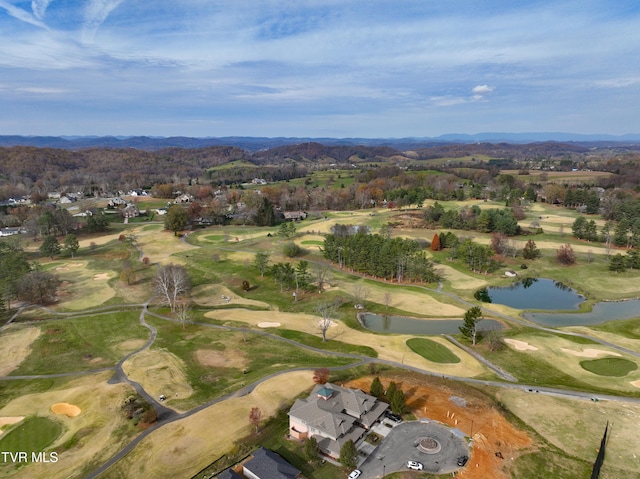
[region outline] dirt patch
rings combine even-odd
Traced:
[[[520,351],[525,351],[529,350],[533,351],[537,351],[538,349],[537,347],[533,346],[526,342],[510,338],[505,338],[504,342],[512,346],[517,350]]]
[[[38,338],[41,333],[40,329],[35,327],[30,327],[10,331],[0,337],[0,350],[2,353],[0,356],[0,376],[8,374],[19,366],[22,362],[31,352],[31,344]]]
[[[258,327],[263,328],[280,327],[281,325],[281,323],[277,322],[261,322],[257,324]]]
[[[109,279],[109,274],[107,273],[101,273],[93,275],[95,276],[92,278],[97,281],[100,280],[105,280]]]
[[[201,349],[194,353],[197,361],[203,366],[217,368],[242,368],[247,365],[247,361],[244,355],[239,351],[222,351],[207,349]]]
[[[380,376],[385,389],[392,380],[403,390],[407,399],[407,404],[412,413],[419,418],[425,417],[459,429],[468,435],[473,434],[474,442],[468,465],[455,476],[461,479],[506,479],[511,477],[510,472],[511,459],[529,451],[534,443],[526,433],[517,429],[502,416],[490,399],[475,390],[468,389],[463,386],[459,389],[454,382],[409,375],[395,375],[386,377]],[[366,377],[347,382],[346,386],[359,388],[365,391],[369,390],[373,377]]]
[[[588,348],[581,351],[578,351],[566,348],[561,348],[561,351],[580,357],[592,358],[596,358],[600,355],[622,356],[621,354],[614,352],[607,351],[598,349]]]
[[[56,403],[51,406],[51,411],[56,414],[63,414],[71,418],[78,416],[81,412],[81,409],[77,406],[72,404],[66,403]]]

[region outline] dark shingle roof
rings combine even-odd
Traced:
[[[301,472],[285,460],[275,452],[262,448],[260,448],[253,453],[253,458],[244,464],[243,468],[261,479],[295,479]]]

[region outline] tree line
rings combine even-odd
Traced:
[[[440,278],[434,267],[433,263],[426,255],[419,243],[414,240],[398,238],[390,238],[375,234],[366,233],[358,231],[354,234],[340,235],[332,233],[326,236],[322,250],[324,257],[334,263],[338,263],[339,267],[349,269],[360,273],[387,280],[418,282],[437,282]]]

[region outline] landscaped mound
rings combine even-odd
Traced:
[[[64,414],[71,418],[77,416],[81,413],[81,409],[77,406],[72,404],[66,403],[56,403],[51,406],[51,410],[56,414]]]

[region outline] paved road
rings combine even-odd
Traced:
[[[92,374],[107,370],[114,370],[114,375],[110,382],[127,382],[157,410],[158,422],[140,434],[130,443],[100,467],[86,476],[87,479],[94,479],[121,459],[147,436],[168,423],[187,417],[220,402],[248,394],[260,383],[278,375],[297,370],[310,370],[315,368],[297,368],[278,372],[263,378],[234,392],[201,405],[187,412],[180,414],[160,403],[148,394],[140,384],[129,379],[122,369],[122,365],[127,359],[151,346],[156,338],[156,329],[144,321],[147,314],[163,320],[172,321],[177,320],[147,311],[151,297],[147,303],[109,306],[73,313],[60,313],[45,308],[48,312],[60,316],[60,319],[96,314],[107,314],[114,311],[140,307],[140,323],[150,330],[150,338],[143,347],[127,355],[114,367],[96,370],[46,375],[20,376],[2,376],[0,380],[34,379]],[[391,361],[353,354],[334,352],[308,346],[264,331],[238,327],[214,325],[209,323],[192,322],[197,325],[225,330],[244,331],[269,337],[276,341],[281,341],[298,347],[328,355],[350,358],[354,360],[353,364],[330,369],[347,369],[360,365],[374,362],[438,377],[475,384],[523,390],[536,394],[544,394],[590,400],[594,395],[590,393],[542,387],[535,385],[515,384],[511,382],[489,381],[438,374],[433,372]],[[483,307],[484,311],[493,316],[540,330],[554,333],[587,338],[614,349],[639,358],[640,353],[588,335],[561,331],[536,325]],[[395,467],[402,471],[406,464],[406,459],[415,459],[392,449],[395,442],[394,435],[389,442],[389,453],[386,442],[380,446],[380,453],[385,455],[386,474]],[[431,292],[447,296],[468,307],[476,306],[452,293],[442,291],[442,284],[436,289],[418,286]],[[640,398],[634,398],[604,395],[598,395],[598,399],[616,401],[640,403]],[[378,467],[373,459],[368,459],[362,467],[370,468],[372,474],[382,474],[382,461],[378,460]],[[399,434],[406,429],[409,438],[412,430],[406,425],[399,425]],[[439,467],[449,467],[449,459],[437,462]],[[428,464],[423,456],[416,456],[421,463]],[[397,444],[403,444],[407,444],[399,438]],[[397,286],[390,283],[384,282],[388,286]],[[435,467],[435,462],[431,461],[431,467]],[[141,258],[143,252],[138,249]]]

